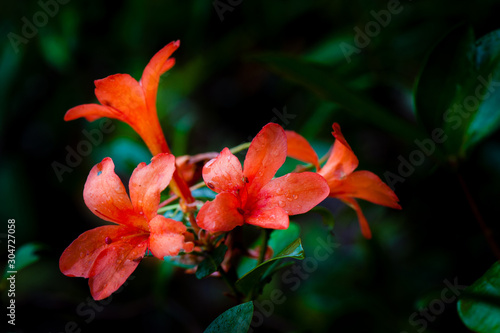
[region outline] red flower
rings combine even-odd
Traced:
[[[287,130],[288,150],[288,156],[316,165],[319,174],[327,180],[330,190],[329,196],[340,199],[356,211],[363,235],[367,238],[371,238],[371,232],[366,219],[363,214],[360,207],[355,198],[363,199],[377,204],[397,209],[402,209],[398,202],[399,200],[391,188],[384,183],[378,176],[369,171],[354,171],[358,165],[358,160],[354,153],[342,134],[338,124],[334,122],[332,135],[336,138],[332,151],[327,161],[321,169],[319,168],[318,157],[307,141],[297,133]]]
[[[150,164],[141,163],[134,171],[129,182],[129,197],[119,177],[115,174],[113,161],[108,157],[93,167],[86,181],[83,194],[86,205],[95,214],[102,219],[119,224],[102,226],[83,233],[65,249],[60,259],[60,269],[64,275],[88,278],[92,296],[96,300],[106,298],[120,287],[135,269],[145,254],[148,248],[155,257],[162,259],[166,256],[177,255],[181,249],[189,253],[195,244],[185,241],[184,235],[186,228],[183,223],[156,214],[160,200],[160,194],[170,182],[175,166],[175,157],[169,154],[159,154],[152,159]]]
[[[77,106],[67,111],[64,118],[67,121],[83,117],[90,121],[105,117],[117,119],[129,124],[141,137],[153,155],[161,153],[171,153],[162,131],[157,114],[156,105],[156,97],[160,76],[175,65],[175,59],[169,57],[180,46],[180,40],[170,43],[154,55],[144,70],[142,77],[139,82],[127,74],[117,74],[95,81],[95,93],[97,98],[102,105],[96,104],[85,104]],[[171,190],[184,200],[186,204],[191,204],[194,200],[186,183],[178,172],[174,171]],[[193,224],[195,219],[191,219]]]
[[[145,68],[142,77],[139,82],[127,74],[117,74],[95,81],[95,93],[97,98],[102,105],[96,104],[83,104],[68,110],[64,118],[67,122],[84,116],[88,121],[93,121],[102,117],[106,117],[120,120],[130,125],[140,136],[154,155],[164,152],[170,152],[165,139],[158,119],[156,107],[156,95],[160,76],[175,65],[175,59],[169,57],[179,46],[181,42],[177,41],[168,44],[153,57]]]
[[[197,217],[197,222],[200,227],[213,232],[220,231],[228,231],[245,223],[273,229],[286,229],[289,224],[289,215],[301,214],[308,211],[327,197],[329,190],[324,178],[311,172],[288,174],[280,178],[272,179],[285,160],[287,153],[287,144],[285,132],[279,125],[270,123],[263,128],[253,140],[248,150],[244,163],[243,169],[238,159],[226,148],[220,153],[218,157],[208,162],[203,169],[203,178],[208,187],[220,194],[211,202],[207,202],[200,210]]]

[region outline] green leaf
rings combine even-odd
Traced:
[[[34,263],[40,259],[40,258],[37,252],[45,246],[38,243],[28,243],[22,245],[16,249],[15,256],[15,267],[11,268],[7,265],[3,278],[7,278],[10,274],[7,273],[7,271],[18,271]]]
[[[469,126],[467,130],[464,142],[464,150],[466,151],[470,148],[495,131],[500,127],[500,94],[497,90],[500,85],[500,30],[496,30],[479,39],[476,43],[476,66],[479,70],[479,76],[481,77],[474,88],[478,88],[478,84],[483,86],[479,92],[485,95],[480,99],[481,103],[477,111],[473,116]]]
[[[41,50],[43,55],[50,64],[61,71],[65,71],[69,64],[71,59],[70,55],[71,53],[68,44],[64,38],[53,31],[52,33],[41,33],[39,39],[40,37]]]
[[[421,72],[415,90],[415,102],[417,114],[419,119],[425,127],[431,138],[434,130],[443,130],[445,139],[443,144],[447,156],[464,157],[470,149],[500,127],[500,95],[497,90],[500,85],[500,30],[494,31],[476,41],[473,31],[469,26],[461,25],[449,32],[431,51]]]
[[[192,191],[192,194],[194,198],[208,200],[214,200],[217,193],[206,187],[201,187],[203,188],[196,189]]]
[[[144,162],[148,163],[151,159],[151,154],[143,144],[128,138],[118,138],[111,141],[108,145],[98,146],[98,153],[97,159],[101,160],[107,156],[112,156],[115,164],[115,169],[117,173],[121,173],[128,174],[137,167],[138,163]],[[116,126],[120,125],[117,123],[112,123]]]
[[[459,315],[465,325],[470,329],[479,333],[500,332],[500,262],[496,262],[486,273],[463,292],[457,306]]]
[[[324,66],[300,59],[282,55],[267,54],[263,55],[253,56],[254,59],[263,63],[273,71],[282,76],[307,88],[323,98],[334,102],[346,109],[359,119],[368,123],[375,125],[389,133],[391,133],[399,138],[411,141],[422,136],[421,132],[415,128],[415,126],[393,114],[377,104],[373,103],[361,93],[352,91],[343,84],[341,80],[334,77],[334,74],[327,72]]]
[[[219,266],[223,262],[225,254],[228,248],[225,244],[221,244],[220,246],[215,249],[212,253],[208,254],[206,258],[199,264],[195,275],[199,279],[206,277],[217,271]]]
[[[301,260],[305,258],[304,252],[300,238],[298,238],[281,251],[281,252],[271,259],[262,263],[247,273],[236,281],[236,287],[244,294],[249,294],[253,290],[258,287],[271,275],[270,272],[276,272],[273,269],[280,259],[292,258]]]
[[[231,308],[227,310],[215,319],[208,327],[203,333],[244,333],[248,331],[250,327],[251,322],[253,315],[253,302],[250,301],[236,306]]]
[[[275,230],[271,233],[268,245],[273,249],[274,253],[280,253],[285,250],[288,246],[298,239],[300,235],[300,226],[296,222],[290,221],[288,228],[283,230]]]

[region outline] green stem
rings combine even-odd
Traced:
[[[229,288],[233,294],[238,300],[239,301],[241,297],[241,295],[239,291],[237,289],[235,285],[235,281],[232,281],[222,267],[219,265],[217,268],[218,271],[222,279],[226,284]]]
[[[158,213],[163,213],[167,211],[180,208],[180,205],[178,204],[174,204],[166,206],[165,206],[158,209],[157,212]]]
[[[230,149],[231,153],[234,154],[235,154],[243,150],[248,149],[251,143],[250,142],[246,142],[239,145]]]
[[[259,255],[257,266],[263,263],[265,259],[265,255],[267,251],[268,244],[271,230],[269,229],[262,229],[262,244]]]

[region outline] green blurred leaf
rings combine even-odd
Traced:
[[[214,200],[216,196],[217,193],[206,187],[201,187],[203,188],[196,189],[192,191],[192,194],[194,198],[202,200]]]
[[[22,245],[16,249],[15,254],[15,267],[12,269],[7,266],[4,273],[3,277],[4,279],[10,275],[6,271],[19,271],[24,268],[36,262],[40,259],[39,255],[36,252],[43,248],[43,245],[38,243],[28,243]]]
[[[474,38],[472,30],[467,26],[460,26],[447,34],[433,49],[428,56],[425,64],[420,74],[415,90],[415,103],[417,115],[429,134],[437,128],[445,129],[445,124],[443,118],[443,113],[447,111],[457,100],[463,99],[464,89],[462,82],[466,82],[468,78],[473,74],[469,72],[472,66],[473,44]],[[458,130],[453,133],[452,131],[446,131],[449,136],[445,144],[450,150],[456,150],[456,148],[450,148],[459,144],[461,135]],[[459,112],[453,110],[449,112]]]
[[[231,308],[227,310],[215,319],[208,327],[203,333],[243,333],[247,332],[250,326],[253,315],[253,302],[250,301],[236,306]]]
[[[406,140],[411,141],[422,136],[422,133],[411,124],[387,111],[386,109],[372,102],[361,93],[352,91],[345,86],[341,81],[325,70],[325,67],[315,63],[283,55],[266,54],[264,55],[253,56],[253,59],[263,63],[270,69],[278,74],[307,88],[323,98],[334,102],[348,110],[359,119],[371,124],[375,125],[389,133]]]
[[[262,263],[253,269],[236,281],[236,287],[244,294],[248,294],[257,288],[261,286],[270,275],[271,272],[275,272],[277,270],[273,270],[274,266],[278,263],[280,259],[285,259],[289,258],[303,260],[305,256],[300,237],[290,244],[277,255],[271,259]]]
[[[473,116],[467,131],[463,149],[466,151],[470,148],[495,131],[500,127],[500,93],[496,92],[500,84],[500,29],[492,32],[479,39],[476,43],[476,65],[479,69],[479,74],[484,80],[478,83],[488,82],[481,90],[486,93],[485,94],[477,111]]]
[[[500,31],[495,31],[476,41],[473,31],[469,26],[461,25],[450,32],[432,49],[420,74],[415,90],[415,102],[417,115],[431,137],[434,130],[443,129],[446,136],[444,147],[447,155],[458,157],[464,157],[469,149],[500,127],[500,94],[494,95],[496,82],[500,79]]]
[[[196,264],[194,264],[190,261],[191,260],[187,261],[184,255],[179,255],[173,257],[165,256],[164,259],[165,262],[171,264],[171,266],[175,266],[180,267],[186,269],[190,269],[196,267]]]
[[[56,68],[61,71],[65,70],[70,62],[71,58],[70,57],[71,51],[70,53],[69,47],[65,40],[60,36],[53,32],[51,33],[41,33],[39,38],[40,38],[41,49],[43,54],[47,61],[49,63]]]
[[[464,291],[457,305],[459,315],[465,325],[470,329],[479,333],[500,332],[500,262],[495,262],[495,264],[480,278]]]
[[[221,244],[220,246],[215,249],[212,253],[208,254],[206,258],[199,264],[195,275],[199,280],[217,271],[218,268],[223,261],[226,252],[228,248],[225,244]]]
[[[113,140],[108,144],[97,147],[97,159],[101,161],[104,157],[111,156],[115,165],[115,169],[117,173],[129,174],[136,168],[139,163],[144,162],[149,163],[151,159],[151,154],[142,142],[123,137],[118,138]]]

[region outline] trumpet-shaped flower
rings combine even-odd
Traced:
[[[86,181],[83,194],[86,205],[93,213],[102,219],[117,224],[101,226],[83,233],[65,249],[60,259],[60,269],[64,275],[88,278],[92,296],[96,301],[107,297],[121,286],[135,269],[149,248],[154,257],[162,259],[166,256],[177,255],[181,249],[188,253],[193,249],[194,243],[185,241],[186,228],[183,223],[157,215],[161,192],[166,188],[170,181],[175,167],[175,157],[169,154],[160,154],[152,158],[150,164],[141,163],[134,171],[129,182],[129,197],[123,184],[114,171],[113,161],[108,157],[93,167]]]
[[[139,82],[127,74],[117,74],[95,81],[95,94],[101,104],[84,104],[69,109],[63,118],[67,121],[83,117],[91,122],[102,117],[106,117],[120,120],[130,125],[140,136],[147,145],[153,156],[162,153],[171,153],[158,120],[156,105],[156,98],[160,76],[174,66],[175,58],[169,58],[180,45],[180,40],[170,43],[155,54],[145,68]],[[174,171],[171,189],[188,204],[194,201],[186,183],[176,169]]]
[[[204,180],[208,187],[218,193],[214,201],[205,203],[198,213],[197,220],[198,225],[204,229],[214,232],[231,230],[246,223],[266,228],[277,229],[287,229],[289,224],[289,215],[293,215],[305,213],[326,198],[329,192],[328,186],[324,178],[313,172],[294,173],[273,179],[275,174],[285,161],[287,154],[287,143],[285,131],[279,125],[271,123],[263,128],[252,141],[247,153],[243,167],[237,158],[226,148],[214,159],[208,162],[204,167],[202,172]]]
[[[168,57],[179,47],[180,41],[170,43],[154,55],[144,70],[139,82],[127,74],[117,74],[95,81],[95,93],[98,100],[101,104],[85,104],[74,107],[66,112],[64,119],[68,121],[83,117],[90,121],[105,117],[121,120],[129,125],[140,135],[154,156],[163,152],[170,152],[165,139],[158,119],[156,107],[156,97],[160,76],[174,66],[176,60]]]
[[[377,204],[397,209],[402,209],[398,202],[399,200],[391,188],[384,183],[378,176],[369,171],[354,171],[358,166],[358,159],[345,139],[338,124],[334,122],[332,134],[336,139],[328,159],[321,169],[319,166],[318,157],[308,142],[300,135],[292,131],[287,131],[288,151],[289,156],[312,164],[316,166],[319,174],[323,176],[326,180],[330,189],[329,196],[340,199],[356,211],[363,235],[367,238],[371,238],[371,232],[366,219],[360,207],[355,198],[363,199]]]

